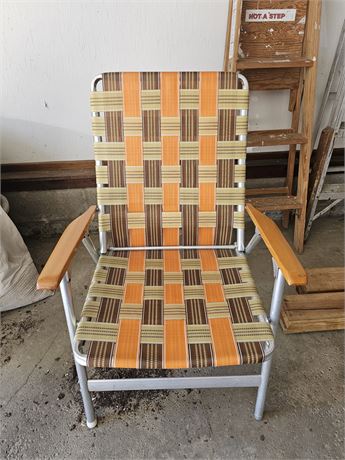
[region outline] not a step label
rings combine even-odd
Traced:
[[[286,22],[295,21],[296,13],[296,9],[247,9],[245,15],[245,22]]]

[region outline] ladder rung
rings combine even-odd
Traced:
[[[261,195],[287,195],[288,193],[288,187],[277,187],[273,188],[258,188],[246,189],[245,194],[247,197],[251,197]]]
[[[240,70],[253,69],[276,68],[299,68],[312,67],[315,62],[311,59],[300,57],[292,58],[288,57],[277,59],[267,58],[253,59],[255,58],[247,59],[239,59],[237,62],[237,69]]]
[[[255,198],[250,198],[246,200],[247,203],[251,203],[253,206],[262,211],[276,211],[287,210],[298,209],[302,208],[302,204],[297,201],[297,197],[288,195],[288,196],[261,197]]]
[[[304,144],[307,142],[307,138],[303,134],[296,132],[294,132],[290,129],[281,129],[279,130],[271,130],[253,131],[249,131],[248,134],[247,143],[248,147],[276,146],[277,145],[287,145]]]

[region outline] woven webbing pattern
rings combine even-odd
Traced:
[[[245,167],[237,162],[245,157],[245,142],[239,140],[239,136],[247,133],[247,117],[241,116],[239,110],[248,108],[248,91],[237,88],[237,76],[231,73],[203,72],[160,73],[146,72],[142,73],[105,73],[102,79],[103,91],[91,93],[91,110],[101,116],[93,118],[93,133],[102,139],[95,144],[95,159],[102,163],[96,167],[98,204],[104,206],[104,212],[100,214],[99,225],[101,231],[110,232],[114,247],[188,245],[227,245],[233,242],[233,229],[244,227],[244,215],[235,207],[244,203],[244,189],[236,185],[245,180]]]
[[[89,341],[88,366],[95,367],[155,368],[183,368],[230,365],[261,362],[264,358],[263,342],[274,339],[269,324],[258,320],[258,315],[264,315],[260,299],[256,291],[245,257],[236,255],[230,250],[157,250],[112,252],[100,257],[82,314],[92,320],[79,323],[77,330],[76,339]]]

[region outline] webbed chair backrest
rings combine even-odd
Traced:
[[[245,160],[247,125],[248,91],[245,79],[229,72],[126,72],[121,73],[106,73],[94,79],[91,96],[91,109],[93,113],[93,132],[95,139],[97,194],[101,240],[101,252],[112,246],[119,248],[177,246],[231,246],[236,238],[233,229],[237,230],[238,247],[243,248]]]

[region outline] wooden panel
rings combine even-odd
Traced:
[[[289,43],[288,48],[284,41],[276,41],[270,40],[269,47],[268,44],[257,42],[242,42],[240,45],[243,52],[244,56],[248,57],[257,58],[273,58],[276,56],[278,56],[285,59],[291,57],[297,57],[301,56],[302,49],[301,42],[293,42]]]
[[[339,309],[331,310],[316,310],[294,311],[286,311],[283,304],[280,323],[284,332],[287,333],[299,333],[345,329],[345,316],[344,311]]]
[[[271,197],[266,197],[250,198],[246,199],[246,204],[251,204],[257,209],[261,211],[276,211],[292,209],[301,209],[301,204],[297,200],[296,196],[275,196]]]
[[[266,58],[297,57],[302,55],[303,42],[308,0],[282,0],[273,2],[270,0],[249,0],[243,2],[240,41],[240,47],[241,57],[245,57],[256,58],[254,57]],[[246,22],[245,19],[247,9],[259,10],[260,9],[296,9],[296,16],[294,21],[284,22],[277,22],[273,21],[263,22]]]
[[[239,59],[237,65],[237,70],[256,69],[262,69],[285,68],[299,68],[310,67],[313,65],[313,61],[310,59],[302,57],[296,57],[298,58],[275,59],[269,58],[243,59]]]
[[[306,269],[308,282],[307,285],[298,287],[298,292],[302,293],[325,292],[344,291],[345,287],[344,278],[345,272],[344,267],[328,267],[324,268],[316,268]]]
[[[285,311],[287,318],[295,321],[299,321],[318,320],[316,321],[325,320],[339,318],[345,319],[345,313],[343,309],[326,309],[324,310],[320,309],[316,310],[310,309],[312,310],[301,310]]]
[[[292,132],[292,129],[282,129],[278,130],[270,130],[250,131],[248,132],[247,143],[248,147],[260,146],[261,147],[265,146],[269,146],[299,144],[303,144],[308,140],[300,133]]]
[[[272,90],[293,89],[297,90],[299,83],[300,73],[300,69],[296,68],[290,68],[286,69],[250,69],[243,71],[244,74],[248,80],[249,84],[250,91],[263,90]]]
[[[272,220],[253,207],[251,204],[246,205],[246,209],[253,222],[259,231],[262,238],[275,261],[282,272],[286,281],[290,285],[305,285],[307,280],[306,272],[278,227]]]
[[[288,191],[288,187],[277,187],[275,188],[257,188],[249,189],[247,188],[245,192],[246,197],[254,196],[267,195],[286,195]]]
[[[344,309],[345,301],[345,293],[340,291],[340,292],[312,293],[307,294],[289,295],[285,296],[284,299],[285,310],[307,310],[330,309]]]
[[[95,168],[95,164],[94,160],[77,160],[75,161],[41,162],[33,163],[19,163],[2,165],[1,175],[2,191],[43,190],[80,188],[96,188]]]

